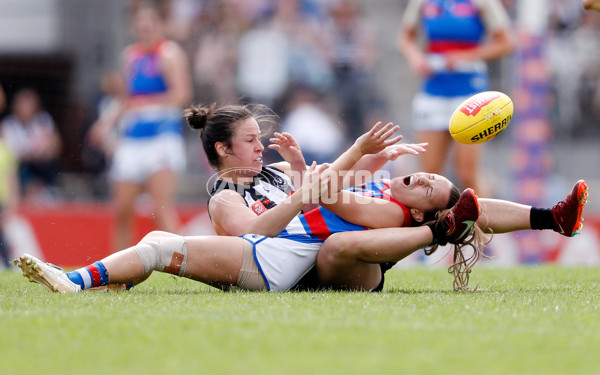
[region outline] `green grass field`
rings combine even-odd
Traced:
[[[109,293],[51,294],[38,285],[30,283],[18,273],[6,271],[0,274],[0,374],[64,374],[68,373],[105,374],[351,374],[600,374],[600,268],[561,268],[549,266],[533,266],[509,269],[475,268],[471,283],[485,289],[478,292],[452,292],[450,275],[440,269],[390,270],[384,293],[266,293],[238,292],[224,293],[192,281],[159,274],[129,292]]]

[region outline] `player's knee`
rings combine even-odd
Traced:
[[[351,258],[355,258],[355,237],[353,232],[347,232],[342,234],[343,233],[334,234],[327,239],[320,249],[319,254],[325,260],[330,263],[336,263]]]
[[[140,241],[140,243],[153,242],[158,242],[163,238],[169,237],[172,236],[177,236],[170,233],[162,231],[156,231],[156,230],[150,232],[143,237]]]
[[[185,274],[187,259],[187,249],[184,237],[163,232],[156,231],[151,232],[140,241],[135,247],[136,251],[144,265],[146,273],[156,270],[182,276]]]

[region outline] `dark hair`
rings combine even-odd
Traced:
[[[166,21],[169,17],[170,12],[168,6],[165,1],[153,0],[135,0],[130,4],[131,10],[131,16],[133,16],[140,11],[145,9],[149,9],[154,10],[157,14],[161,21]]]
[[[473,232],[463,240],[461,244],[452,244],[453,250],[453,264],[449,267],[448,272],[453,275],[453,289],[466,291],[470,290],[468,286],[471,269],[480,258],[486,256],[483,252],[484,245],[491,240],[481,229],[476,223],[473,226]],[[435,223],[439,225],[444,221],[446,216],[451,213],[451,208],[456,204],[460,197],[461,193],[457,186],[452,184],[450,191],[448,202],[444,208],[436,208],[428,210],[424,213],[424,220],[416,225],[420,226],[431,223]],[[430,256],[440,247],[437,243],[424,248],[425,255]],[[467,247],[472,247],[473,253],[469,256],[465,256],[463,249]]]
[[[218,168],[220,164],[220,159],[215,147],[215,143],[220,142],[224,144],[228,148],[232,146],[232,139],[234,135],[236,124],[240,121],[250,118],[255,118],[259,125],[266,123],[273,124],[276,116],[269,108],[263,105],[228,105],[217,108],[214,103],[209,107],[199,105],[190,107],[184,110],[183,115],[188,125],[193,129],[200,130],[200,138],[209,163],[213,167]]]
[[[448,272],[453,275],[453,288],[455,291],[459,290],[466,291],[470,290],[468,286],[471,270],[481,257],[488,257],[483,253],[484,245],[491,240],[491,235],[484,233],[477,223],[474,223],[472,233],[464,238],[459,244],[451,244],[453,251],[453,264],[449,267]],[[457,202],[461,194],[460,190],[453,184],[451,187],[449,200],[447,206],[443,209],[436,209],[427,211],[423,224],[435,223],[435,225],[440,225],[444,222],[446,217],[451,214],[451,209]],[[440,247],[437,243],[424,248],[425,255],[430,256]],[[464,250],[468,247],[472,248],[472,253],[466,256]]]
[[[422,222],[417,225],[422,225],[422,223],[426,223],[435,220],[437,214],[440,210],[452,208],[456,203],[460,197],[461,193],[456,185],[452,184],[450,190],[449,199],[445,207],[439,208],[433,208],[428,210],[424,212],[424,218]]]
[[[484,232],[477,223],[474,223],[472,232],[463,238],[460,243],[452,244],[448,244],[452,247],[453,255],[453,264],[448,268],[448,272],[453,275],[453,289],[456,291],[467,291],[472,290],[468,286],[472,269],[481,257],[489,258],[484,252],[484,246],[491,241],[492,235]],[[433,222],[437,225],[441,225],[451,213],[451,209],[446,209],[439,212],[436,219]],[[440,245],[436,243],[424,249],[425,255],[429,256],[436,252]],[[472,252],[465,254],[465,250],[470,247]],[[477,286],[474,290],[478,290]]]

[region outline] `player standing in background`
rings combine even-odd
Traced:
[[[154,205],[153,213],[159,229],[175,233],[179,224],[175,209],[175,200],[178,173],[184,170],[186,157],[181,112],[183,106],[189,104],[192,94],[189,62],[182,48],[176,43],[165,38],[165,16],[158,7],[146,1],[133,10],[133,31],[138,41],[127,47],[122,56],[121,73],[125,83],[125,90],[111,108],[105,111],[91,129],[90,140],[95,144],[109,150],[114,148],[104,143],[112,128],[118,123],[121,136],[113,156],[110,174],[113,185],[113,201],[117,216],[115,242],[115,250],[129,246],[132,240],[136,198],[145,190],[152,197]]]
[[[1,85],[0,86],[0,114],[3,112],[6,106],[6,97],[3,89]]]
[[[428,152],[422,158],[423,171],[442,174],[446,158],[450,151],[450,146],[454,145],[454,171],[460,185],[473,188],[481,196],[488,196],[487,190],[478,177],[478,169],[482,151],[482,145],[465,145],[454,142],[448,132],[448,124],[453,112],[460,103],[472,95],[489,89],[489,80],[486,61],[497,59],[512,52],[514,45],[509,17],[499,0],[410,0],[403,16],[403,24],[399,39],[399,48],[407,59],[412,71],[424,79],[423,85],[413,102],[413,125],[417,133],[418,142],[428,142],[430,146]],[[424,51],[420,44],[419,35],[421,31],[424,37]]]

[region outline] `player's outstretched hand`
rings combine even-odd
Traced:
[[[269,139],[271,143],[268,148],[275,150],[280,154],[285,161],[292,165],[296,163],[306,165],[305,160],[301,151],[300,147],[297,142],[290,133],[284,132],[283,133],[275,132],[273,137]]]
[[[401,135],[391,138],[394,133],[399,130],[399,126],[392,123],[388,123],[383,127],[381,122],[377,122],[368,132],[362,135],[356,140],[355,145],[358,146],[363,155],[379,153],[387,147],[396,143],[402,140],[403,136]]]
[[[314,160],[312,164],[306,171],[299,193],[302,194],[302,202],[306,204],[311,203],[318,203],[321,196],[327,193],[330,177],[325,171],[329,168],[329,164],[322,164],[317,166],[317,164]]]
[[[428,143],[418,143],[416,144],[397,144],[389,146],[378,154],[382,156],[387,160],[392,161],[396,160],[399,156],[406,155],[418,155],[427,152]]]

